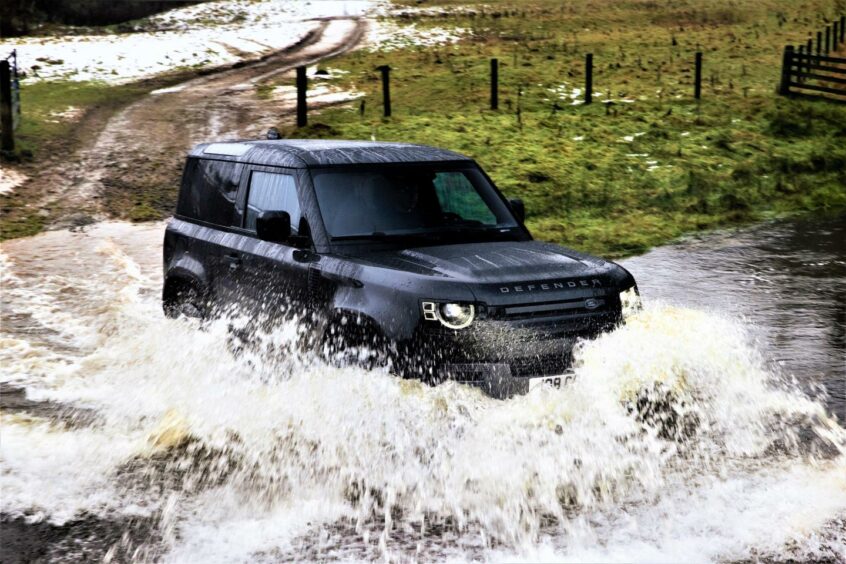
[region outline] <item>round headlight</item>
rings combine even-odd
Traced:
[[[460,329],[469,326],[473,321],[475,314],[475,307],[471,304],[446,303],[440,304],[437,310],[439,319],[444,326],[453,329]]]

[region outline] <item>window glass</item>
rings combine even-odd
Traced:
[[[433,181],[434,187],[438,197],[442,211],[446,214],[453,214],[462,220],[477,221],[486,225],[497,225],[497,218],[466,176],[460,172],[437,172]]]
[[[330,169],[314,171],[312,175],[321,215],[331,237],[348,237],[378,234],[406,234],[434,232],[459,228],[509,228],[518,226],[506,205],[484,176],[477,169],[446,170],[429,167],[375,167],[366,169]]]
[[[240,215],[235,209],[235,202],[244,165],[240,163],[213,160],[189,159],[186,165],[176,213],[187,217],[222,226],[230,226],[240,223]]]
[[[251,175],[247,203],[245,221],[245,228],[255,231],[256,225],[256,219],[261,212],[268,211],[283,211],[289,213],[291,220],[292,232],[296,233],[301,216],[300,207],[297,195],[295,179],[292,175],[254,171]]]

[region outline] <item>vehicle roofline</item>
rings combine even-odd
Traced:
[[[201,143],[194,146],[186,153],[186,158],[196,158],[234,162],[259,166],[283,166],[287,168],[307,169],[328,167],[392,165],[415,165],[437,163],[476,163],[475,159],[463,154],[433,146],[421,144],[390,142],[384,144],[390,146],[421,150],[431,150],[434,154],[429,158],[412,161],[399,160],[391,161],[323,163],[313,162],[319,159],[309,150],[291,145],[280,143],[272,149],[280,153],[280,160],[287,158],[293,158],[299,161],[299,166],[284,165],[266,161],[258,161],[250,157],[251,149],[243,155],[205,154],[205,149],[214,144],[241,144],[248,145],[253,149],[262,149],[262,143],[266,140],[256,139],[236,139]],[[378,142],[374,142],[374,150],[379,147]],[[358,142],[362,140],[349,140]]]
[[[366,167],[391,166],[396,166],[400,167],[405,166],[411,167],[425,165],[465,165],[470,164],[480,166],[474,159],[467,157],[468,158],[444,160],[397,161],[368,162],[354,163],[343,163],[321,164],[307,165],[308,170],[327,169],[337,169]]]

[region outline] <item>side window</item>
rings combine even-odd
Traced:
[[[244,165],[240,163],[192,158],[186,163],[177,209],[177,213],[186,217],[222,226],[232,226],[240,223],[240,215],[235,208],[235,202]]]
[[[497,225],[497,218],[465,174],[458,172],[440,172],[435,175],[434,184],[440,205],[443,212],[458,215],[461,219],[475,221],[488,225]]]
[[[281,211],[288,212],[291,218],[292,231],[296,232],[301,216],[300,205],[298,199],[295,180],[292,175],[254,171],[251,175],[247,201],[245,221],[245,229],[256,230],[256,219],[261,212],[268,211]]]

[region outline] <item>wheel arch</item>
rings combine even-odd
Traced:
[[[363,312],[348,308],[336,307],[328,314],[324,330],[324,340],[330,336],[333,330],[344,332],[348,332],[352,329],[371,336],[383,339],[389,339],[389,337],[380,323],[373,317]]]
[[[162,306],[166,314],[172,314],[174,308],[179,302],[179,298],[187,292],[195,292],[203,301],[207,301],[210,296],[210,289],[207,283],[193,272],[184,268],[176,267],[169,270],[165,276],[162,288]]]

